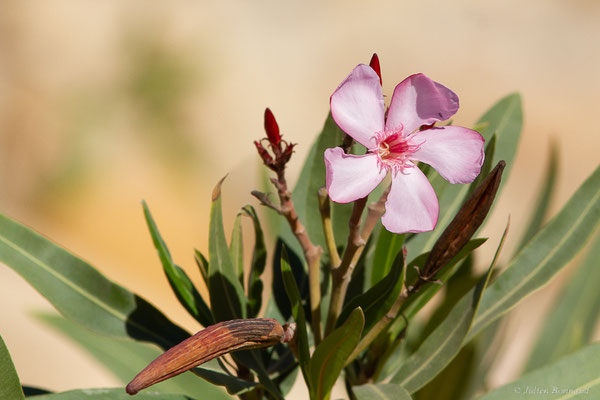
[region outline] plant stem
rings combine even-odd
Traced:
[[[284,169],[280,169],[277,173],[277,179],[273,179],[272,181],[277,189],[280,200],[280,214],[284,216],[288,222],[293,233],[301,246],[308,265],[309,288],[311,309],[311,327],[314,337],[315,343],[319,344],[322,338],[321,327],[321,316],[320,307],[321,299],[319,274],[320,264],[320,259],[323,252],[322,248],[313,244],[310,239],[305,228],[299,219],[285,178]]]
[[[335,239],[332,226],[330,202],[326,188],[324,186],[318,190],[319,208],[321,215],[322,225],[328,252],[330,257],[330,262],[332,266],[336,266],[340,265],[341,261],[336,245]]]
[[[371,234],[376,224],[384,213],[385,209],[384,205],[389,193],[390,187],[388,187],[377,202],[374,202],[369,205],[367,215],[361,231],[359,232],[361,215],[367,201],[367,197],[357,200],[354,204],[354,208],[349,223],[349,232],[347,244],[340,265],[332,268],[332,291],[326,325],[325,336],[333,331],[337,319],[342,309],[343,303],[350,281],[352,273],[362,253],[364,246]]]

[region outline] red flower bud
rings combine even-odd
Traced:
[[[279,146],[281,138],[278,125],[273,114],[269,108],[265,108],[264,123],[265,129],[269,141],[272,146],[277,147]]]
[[[382,78],[379,60],[377,55],[378,54],[374,53],[370,61],[369,66],[376,72],[379,77],[380,81],[381,86],[382,84]]]

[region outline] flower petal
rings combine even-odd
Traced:
[[[418,132],[410,136],[408,140],[410,144],[420,145],[410,158],[427,163],[437,170],[439,174],[451,183],[470,183],[479,175],[484,159],[484,139],[479,133],[473,130],[457,126],[445,126],[447,127],[433,128]]]
[[[330,198],[334,201],[340,203],[346,203],[351,202],[368,195],[383,179],[386,175],[387,171],[379,166],[378,155],[371,153],[361,156],[346,154],[340,147],[332,148],[326,149],[324,155],[326,167],[326,185]]]
[[[396,233],[415,232],[415,233],[429,231],[434,229],[438,219],[439,207],[436,195],[431,185],[425,176],[418,167],[414,166],[397,172],[392,178],[391,189],[385,205],[386,211],[382,218],[382,223],[388,231]]]
[[[370,140],[375,133],[384,131],[385,106],[379,78],[376,72],[369,66],[360,63],[332,94],[330,101],[332,117],[340,128],[358,142],[369,149],[373,147],[375,143]]]
[[[456,113],[459,107],[459,103],[458,96],[449,89],[438,83],[433,81],[423,74],[415,74],[407,78],[395,87],[388,113],[386,124],[386,130],[397,130],[403,127],[403,134],[407,135],[423,125],[429,125],[437,121],[441,121],[446,120]]]

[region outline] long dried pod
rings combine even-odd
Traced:
[[[470,239],[483,222],[491,207],[501,181],[502,173],[506,164],[504,161],[499,161],[497,165],[473,192],[468,198],[433,247],[425,264],[421,271],[421,279],[417,284],[417,286],[421,285],[426,279],[432,279],[439,270],[459,252]]]
[[[236,351],[271,346],[281,342],[287,342],[290,338],[286,331],[276,320],[268,318],[256,318],[254,319],[239,319],[221,322],[204,329],[168,350],[153,361],[145,368],[127,385],[126,390],[128,394],[133,395],[143,389],[189,370],[201,364],[231,352]]]

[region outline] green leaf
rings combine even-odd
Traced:
[[[294,188],[292,197],[299,218],[305,226],[311,241],[325,249],[326,247],[319,210],[317,193],[319,189],[325,185],[325,172],[324,153],[325,149],[340,146],[345,135],[339,128],[329,113],[321,132],[312,146],[304,163],[297,182]],[[352,209],[352,204],[332,203],[331,208],[332,222],[335,239],[338,246],[345,245],[348,232],[348,222]],[[283,232],[283,237],[287,247],[291,247],[296,253],[301,254],[301,250],[288,227]]]
[[[367,385],[355,386],[351,388],[357,400],[410,400],[412,399],[410,395],[401,385],[395,384],[365,384]]]
[[[529,371],[550,363],[583,347],[591,341],[599,318],[600,302],[600,270],[598,260],[600,260],[600,234],[589,247],[589,251],[583,263],[576,270],[561,294],[557,298],[535,343],[531,356],[524,370]]]
[[[192,369],[191,372],[212,384],[218,386],[223,386],[230,395],[237,395],[237,396],[250,391],[257,387],[257,383],[243,380],[232,375],[225,374],[215,369],[206,368],[209,363],[205,363],[202,368],[198,367]],[[213,398],[211,393],[208,397]]]
[[[519,142],[522,129],[523,121],[522,103],[520,95],[516,92],[503,98],[481,117],[477,124],[487,124],[481,133],[486,141],[491,140],[492,135],[496,134],[496,143],[493,158],[491,165],[495,165],[501,160],[506,161],[505,178],[509,175]]]
[[[554,190],[557,178],[557,173],[559,161],[558,156],[558,148],[555,142],[551,143],[549,160],[541,190],[539,193],[533,209],[533,213],[521,240],[516,250],[521,250],[541,228],[546,217],[551,200],[553,198]]]
[[[44,313],[35,314],[36,318],[74,341],[103,365],[124,384],[128,383],[133,377],[153,360],[160,355],[160,351],[155,347],[147,344],[125,340],[117,340],[95,334],[57,315]],[[192,396],[200,392],[208,394],[215,399],[225,399],[229,398],[223,391],[191,374],[185,373],[154,385],[151,390],[163,393],[179,393]],[[234,378],[227,375],[223,375],[228,378]]]
[[[398,317],[390,329],[390,331],[395,338],[406,326],[406,320],[411,320],[416,314],[443,286],[435,282],[431,282],[425,284],[420,291],[410,297],[403,305],[399,314],[406,318]],[[462,265],[461,260],[465,258],[481,245],[487,241],[487,238],[471,239],[456,256],[440,271],[436,277],[440,282],[445,283],[457,272]],[[430,253],[424,253],[409,263],[407,267],[407,273],[412,270],[416,266],[422,267]]]
[[[209,265],[208,261],[205,257],[199,250],[195,249],[194,250],[194,259],[197,265],[202,277],[205,284],[208,288],[209,280],[208,275]]]
[[[125,392],[124,388],[99,389],[81,389],[66,391],[66,392],[50,394],[34,396],[34,400],[84,400],[88,399],[93,400],[130,400],[133,398]],[[167,394],[148,391],[136,395],[135,400],[193,400],[193,398],[184,395],[172,394]]]
[[[15,399],[13,400],[25,399],[21,386],[20,381],[13,363],[7,348],[2,338],[0,336],[0,398],[3,399]]]
[[[253,223],[255,236],[255,243],[252,255],[251,265],[248,280],[248,317],[255,317],[259,314],[262,304],[262,299],[263,285],[261,277],[265,269],[267,257],[267,254],[263,231],[255,209],[251,205],[247,205],[241,210],[251,218]]]
[[[260,383],[275,399],[284,400],[283,396],[269,375],[264,365],[262,355],[260,350],[245,350],[231,354],[236,363],[240,363],[255,372],[258,378]]]
[[[392,378],[391,382],[400,384],[407,389],[410,393],[414,393],[431,380],[449,364],[459,352],[465,337],[469,331],[481,299],[501,250],[508,230],[507,226],[491,264],[486,274],[471,291],[464,296],[453,308],[441,324],[431,333],[414,354],[413,353]]]
[[[388,274],[397,255],[402,251],[402,247],[404,243],[404,234],[397,234],[390,232],[383,228],[380,233],[377,242],[373,258],[373,267],[372,267],[370,284],[373,286]]]
[[[364,293],[352,299],[349,303],[345,305],[337,321],[337,326],[340,326],[357,307],[361,308],[365,316],[365,322],[363,332],[363,336],[389,311],[393,304],[399,296],[404,284],[404,258],[401,250],[396,256],[390,271],[387,276]]]
[[[283,246],[281,260],[281,269],[282,277],[286,292],[290,301],[293,318],[296,323],[296,329],[298,352],[298,358],[305,381],[310,384],[308,368],[310,359],[310,356],[305,316],[301,301],[300,293],[290,265],[288,259],[287,252]]]
[[[503,179],[498,190],[498,196],[509,176],[512,164],[521,133],[523,120],[521,100],[520,95],[515,93],[503,98],[481,117],[477,125],[486,127],[480,131],[486,141],[486,164],[495,165],[501,160],[506,160],[506,166],[503,175]],[[479,183],[476,181],[469,185],[449,184],[435,171],[430,180],[438,196],[439,202],[439,217],[436,227],[433,231],[416,235],[407,245],[409,254],[419,254],[432,248],[441,234],[459,209],[469,192]],[[495,140],[490,139],[495,135]]]
[[[511,261],[507,267],[490,286],[484,295],[479,311],[475,318],[471,331],[467,337],[467,341],[492,322],[503,315],[515,306],[524,298],[544,285],[577,254],[596,229],[600,223],[600,166],[583,184],[570,199],[558,215],[551,220]]]
[[[479,398],[479,400],[519,400],[525,397],[549,400],[584,399],[595,399],[600,398],[600,377],[598,373],[600,369],[600,342],[588,346],[571,355],[564,358],[548,366],[536,370],[515,381],[494,390]]]
[[[186,339],[190,335],[169,320],[149,303],[142,298],[109,280],[89,264],[24,226],[0,214],[0,261],[15,270],[37,290],[66,317],[99,334],[120,338],[131,338],[155,343],[166,349]]]
[[[402,357],[404,350],[400,345],[402,344],[403,332],[407,327],[407,322],[411,320],[410,324],[415,327],[417,321],[413,318],[417,313],[443,286],[436,282],[428,282],[417,293],[409,297],[402,307],[398,316],[389,329],[387,335],[389,343],[389,348],[381,356],[379,360],[380,367],[377,370],[382,372],[377,375],[377,381],[387,378],[398,370],[404,362],[404,357]],[[487,239],[473,239],[467,243],[459,253],[440,271],[436,277],[440,282],[445,283],[459,271],[466,264],[459,261],[467,257],[477,248],[487,241]],[[407,274],[406,281],[411,282],[408,277],[409,273],[416,266],[422,267],[425,262],[429,257],[429,253],[424,253],[413,260],[408,264],[406,272]]]
[[[211,308],[216,322],[246,317],[246,298],[230,255],[225,236],[223,225],[221,205],[221,185],[225,177],[215,187],[213,191],[209,227],[209,288]]]
[[[214,321],[210,310],[188,276],[183,269],[174,263],[167,246],[160,234],[156,224],[145,201],[142,202],[144,214],[152,239],[155,248],[159,256],[163,269],[171,287],[177,298],[182,305],[188,312],[192,316],[203,326],[208,326],[214,323]]]
[[[286,291],[281,272],[282,249],[285,245],[287,258],[299,290],[301,299],[308,299],[309,295],[308,286],[308,277],[302,263],[302,261],[298,255],[284,243],[283,239],[278,238],[275,245],[275,253],[272,261],[273,265],[273,277],[271,295],[265,314],[267,316],[282,321],[287,321],[292,316],[292,312],[289,299]],[[310,309],[306,303],[305,308],[305,316],[309,322],[310,314]]]
[[[330,392],[342,369],[346,361],[359,342],[364,323],[364,316],[361,309],[357,308],[350,315],[343,325],[335,330],[328,336],[317,346],[309,363],[310,379],[311,399],[325,399],[329,398]]]
[[[233,265],[233,267],[237,274],[239,282],[243,287],[244,281],[244,266],[243,243],[243,232],[241,223],[242,215],[241,211],[235,218],[229,247],[230,251],[230,255]]]

